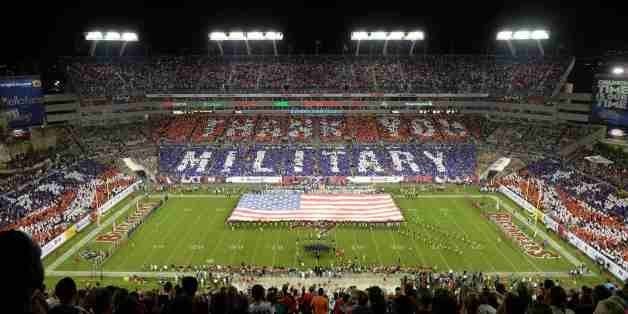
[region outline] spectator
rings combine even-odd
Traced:
[[[553,314],[574,314],[573,310],[566,308],[566,295],[565,291],[562,287],[556,286],[550,287],[549,296],[549,303]]]
[[[312,298],[311,303],[312,308],[314,314],[328,314],[329,312],[329,302],[324,292],[323,288],[319,288],[318,290],[318,294]]]
[[[357,299],[357,305],[352,309],[351,313],[354,314],[370,314],[374,313],[368,305],[369,300],[369,296],[363,291],[354,291],[354,298]],[[315,311],[315,313],[325,313],[323,312],[319,312]]]
[[[270,314],[275,313],[270,303],[265,300],[265,289],[260,285],[254,285],[251,290],[251,295],[253,300],[249,306],[248,312],[252,314]]]
[[[627,306],[624,300],[620,296],[614,295],[598,303],[595,309],[594,314],[622,314],[626,312]]]
[[[0,258],[0,269],[10,271],[13,278],[15,279],[0,285],[0,294],[3,298],[2,307],[2,312],[9,313],[46,313],[48,309],[42,289],[44,276],[44,270],[40,259],[41,251],[39,247],[24,233],[19,231],[11,230],[9,231],[0,231],[0,246],[7,252],[11,252],[11,258]]]
[[[88,304],[87,309],[91,311],[94,314],[113,314],[113,309],[112,296],[110,291],[105,288],[98,288],[91,291],[87,298],[87,302]]]
[[[58,299],[59,303],[51,307],[49,313],[54,314],[87,314],[86,310],[78,306],[77,305],[78,292],[76,284],[72,278],[66,277],[58,282],[55,288],[55,295]]]

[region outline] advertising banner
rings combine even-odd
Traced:
[[[86,228],[91,222],[91,216],[89,215],[87,215],[78,222],[75,225],[76,231],[79,232]]]
[[[43,104],[43,99],[42,84],[39,76],[27,76],[23,77],[8,77],[0,78],[0,110],[7,119],[10,128],[23,128],[43,124],[45,116],[45,112]]]
[[[284,100],[279,100],[281,101],[273,101],[272,105],[273,105],[274,108],[288,108],[290,105],[288,101]]]
[[[65,235],[65,233],[63,233],[56,237],[52,240],[41,247],[41,259],[45,258],[45,257],[51,253],[65,242],[68,240]]]
[[[622,77],[598,76],[594,88],[594,93],[595,97],[592,109],[592,121],[609,125],[624,126],[628,126],[628,78]]]
[[[264,177],[260,176],[258,177],[230,177],[226,178],[226,182],[231,183],[281,183],[282,181],[282,177],[278,176],[279,177]]]
[[[380,177],[368,176],[355,176],[351,177],[347,177],[347,180],[352,183],[363,183],[361,184],[368,183],[398,183],[403,181],[403,177],[399,176],[384,176]]]

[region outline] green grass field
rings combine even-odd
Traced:
[[[356,261],[363,264],[392,265],[401,261],[401,265],[434,267],[439,270],[479,270],[487,272],[556,272],[567,271],[573,267],[564,257],[554,260],[535,258],[523,253],[519,246],[506,237],[496,225],[481,215],[481,210],[472,207],[472,200],[460,194],[456,194],[460,196],[435,199],[396,199],[407,222],[403,232],[389,229],[368,229],[346,226],[334,228],[329,235],[337,247],[345,251],[345,260]],[[204,265],[208,263],[236,265],[242,263],[273,266],[297,266],[300,255],[305,266],[315,265],[317,259],[302,252],[303,239],[314,235],[316,230],[300,228],[292,230],[284,227],[255,227],[233,230],[224,223],[237,202],[235,198],[210,198],[186,194],[185,198],[171,197],[166,205],[160,208],[108,259],[103,268],[107,271],[141,271],[146,264]],[[89,270],[93,267],[86,262],[70,257],[55,270]],[[328,265],[340,262],[331,254],[321,260],[321,264]],[[495,200],[487,198],[482,200],[486,205],[484,210],[495,210]],[[418,234],[418,240],[404,234],[411,232]],[[83,249],[97,246],[92,241]]]

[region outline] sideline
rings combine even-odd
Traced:
[[[196,272],[152,272],[140,271],[136,272],[122,271],[51,271],[46,273],[47,276],[60,276],[83,277],[92,277],[96,276],[100,277],[117,278],[123,277],[138,276],[145,278],[171,278],[185,276],[196,276]],[[548,277],[558,277],[563,278],[572,276],[567,272],[485,272],[482,274],[493,276],[497,275],[502,276],[512,276],[510,275],[525,277],[541,276]],[[292,279],[301,280],[300,276],[280,275],[274,276],[254,277],[258,280],[266,278],[274,278],[283,280]],[[355,274],[353,275],[346,275],[341,278],[348,278],[365,277],[380,278],[380,274]],[[585,277],[595,277],[596,274],[589,272],[583,275]],[[409,274],[402,273],[387,276],[397,276],[402,277]],[[227,273],[216,272],[211,273],[225,275]],[[231,273],[235,277],[241,277],[236,273]],[[320,277],[326,280],[331,279],[327,277]]]

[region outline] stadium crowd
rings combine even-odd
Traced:
[[[156,126],[151,129],[152,137],[156,142],[181,144],[182,143],[238,143],[244,141],[275,143],[344,143],[348,142],[367,143],[437,142],[442,143],[473,142],[490,144],[503,151],[528,152],[532,149],[537,152],[548,155],[554,155],[561,149],[573,143],[581,137],[591,132],[590,128],[563,124],[555,126],[532,124],[525,122],[501,122],[491,121],[479,115],[468,114],[453,114],[405,115],[401,117],[397,115],[312,117],[288,116],[217,116],[211,117],[201,114],[186,114],[163,118],[155,122]]]
[[[587,174],[603,180],[615,186],[619,189],[623,189],[624,191],[628,191],[628,152],[623,151],[621,148],[617,149],[611,148],[603,144],[597,144],[590,150],[579,150],[572,158],[574,166]],[[585,157],[590,156],[597,156],[601,156],[607,159],[612,163],[608,164],[598,164],[586,160]]]
[[[40,257],[40,248],[25,234],[18,231],[0,231],[0,246],[14,253],[12,258],[0,260],[0,268],[11,269],[16,280],[9,284],[0,286],[0,293],[3,297],[2,309],[8,313],[30,313],[34,314],[53,313],[133,314],[240,313],[262,314],[281,313],[325,314],[332,313],[389,313],[393,314],[412,313],[441,313],[445,314],[494,313],[522,314],[527,313],[588,313],[605,314],[624,313],[628,307],[628,287],[618,288],[610,282],[592,288],[585,285],[578,289],[567,290],[556,281],[535,279],[510,279],[467,272],[439,272],[423,271],[405,276],[391,292],[375,285],[361,291],[353,286],[331,290],[324,285],[308,287],[286,284],[278,288],[272,286],[265,289],[261,284],[251,283],[247,290],[239,290],[227,282],[223,284],[199,285],[197,278],[188,276],[175,283],[165,282],[159,290],[149,288],[131,291],[121,287],[96,285],[79,289],[75,281],[68,277],[60,279],[53,289],[46,289],[43,283],[45,276]]]
[[[541,208],[559,225],[554,226],[555,231],[566,230],[571,232],[587,243],[601,252],[624,269],[628,269],[628,229],[626,225],[628,210],[628,200],[620,198],[617,194],[616,189],[607,183],[598,181],[584,175],[573,168],[552,160],[542,160],[528,166],[520,171],[501,180],[503,184],[529,201],[534,206]]]
[[[546,96],[551,94],[567,68],[568,60],[534,57],[511,58],[502,56],[425,55],[413,57],[365,57],[359,58],[351,56],[284,56],[271,58],[255,57],[162,56],[146,58],[88,58],[67,60],[66,70],[78,93],[84,96],[102,96],[135,95],[156,92],[178,91],[259,92],[350,92],[487,93],[497,96]]]
[[[426,181],[439,180],[443,181],[475,180],[475,150],[472,144],[457,145],[445,144],[404,144],[391,147],[380,145],[366,145],[350,144],[342,146],[332,145],[316,148],[299,145],[287,145],[279,146],[254,144],[233,146],[192,146],[178,145],[160,146],[159,165],[161,175],[175,178],[204,176],[227,177],[254,176],[396,176],[423,177]]]
[[[135,181],[133,177],[125,176],[113,168],[88,159],[73,164],[58,164],[48,168],[38,169],[26,175],[19,173],[14,175],[3,181],[0,196],[0,230],[19,229],[27,232],[42,246],[91,213],[109,199]]]

